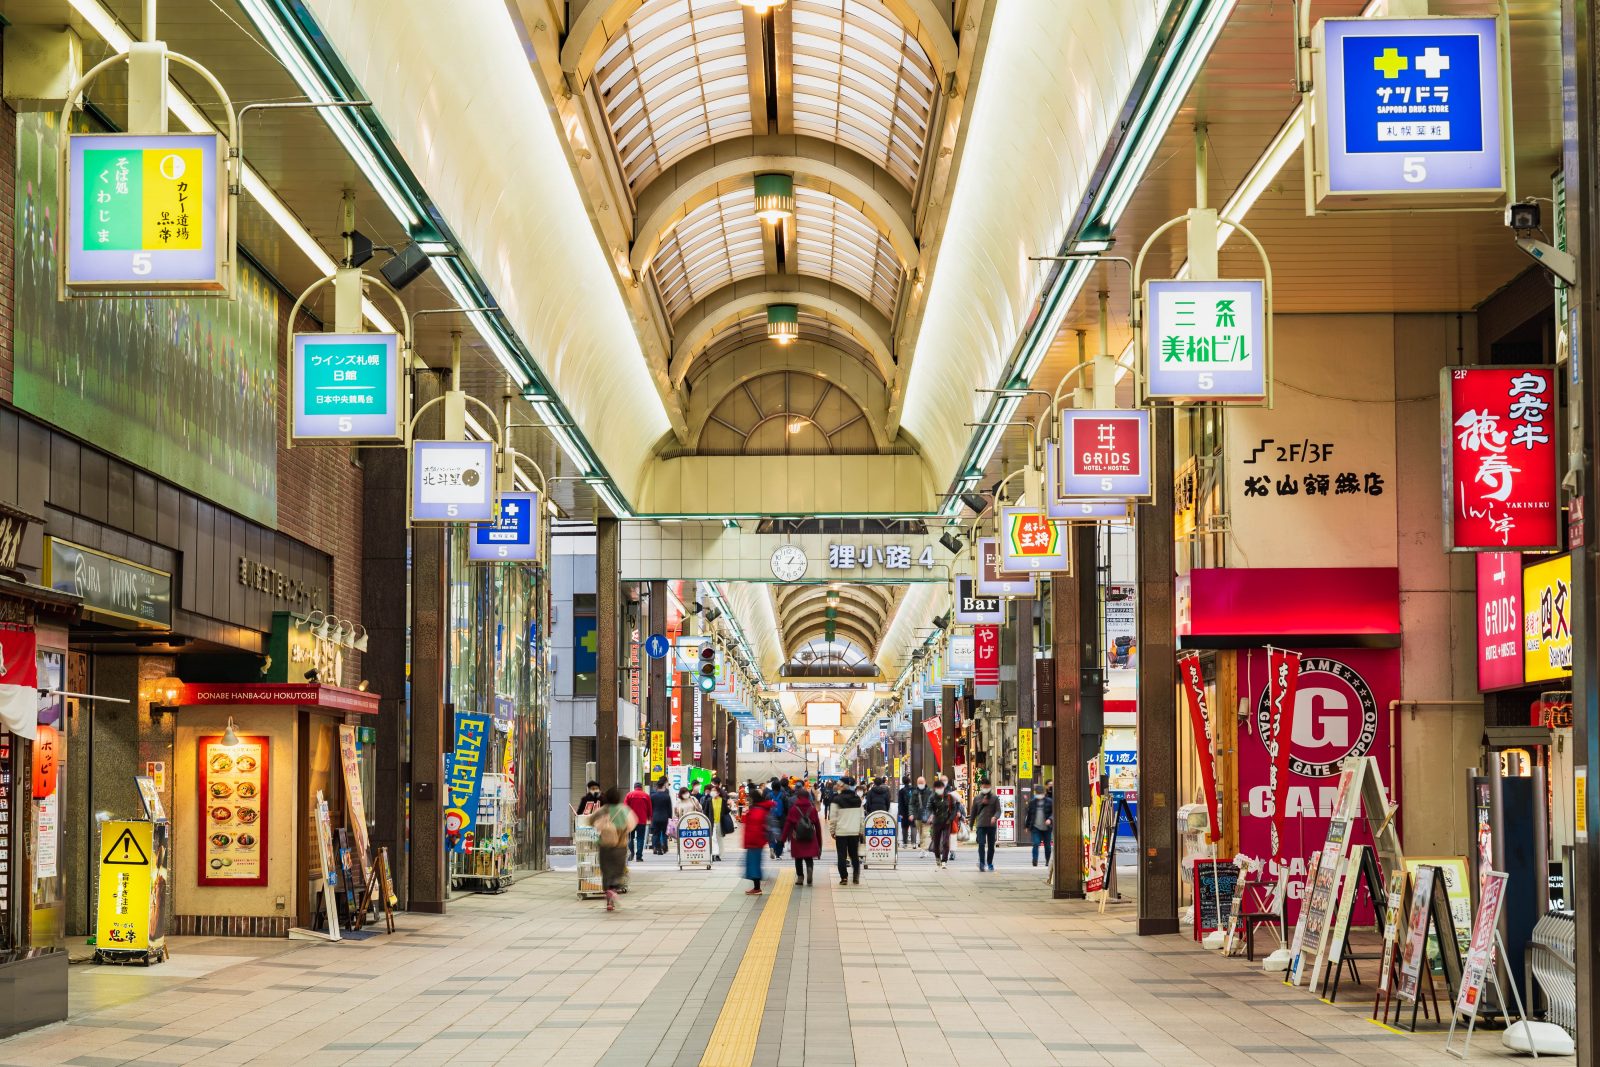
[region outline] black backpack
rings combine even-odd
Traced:
[[[816,833],[816,827],[807,814],[801,812],[797,820],[793,836],[796,841],[807,842],[814,840]]]

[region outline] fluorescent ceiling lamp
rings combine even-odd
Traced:
[[[538,402],[533,405],[545,428],[554,438],[581,472],[587,473],[591,468],[588,458],[564,425],[562,413],[553,405],[547,402]]]
[[[633,517],[631,512],[607,482],[591,482],[592,487],[617,517],[623,519],[628,519]]]
[[[1075,253],[1093,254],[1108,251],[1113,247],[1113,242],[1108,239],[1094,239],[1090,240],[1079,240],[1074,242],[1073,249]]]

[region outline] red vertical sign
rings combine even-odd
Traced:
[[[999,651],[999,626],[992,624],[983,624],[974,626],[974,687],[998,687],[1000,658]]]
[[[1215,842],[1220,838],[1216,769],[1209,733],[1209,722],[1204,679],[1198,653],[1190,652],[1178,656],[1179,673],[1190,715],[1208,812],[1208,841]]]
[[[1479,690],[1486,691],[1522,686],[1524,679],[1524,651],[1522,643],[1524,619],[1521,553],[1515,552],[1484,552],[1477,555],[1477,671]]]
[[[1271,858],[1275,863],[1283,858],[1285,803],[1289,780],[1290,740],[1294,735],[1294,722],[1301,657],[1301,653],[1279,649],[1270,649],[1269,656],[1268,698],[1271,711],[1270,731],[1266,738],[1269,759],[1269,787],[1273,802],[1270,832]]]
[[[1556,424],[1556,368],[1549,366],[1445,367],[1441,380],[1445,442],[1446,537],[1448,550],[1554,549],[1560,547],[1559,463]]]

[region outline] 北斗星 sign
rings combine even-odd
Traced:
[[[308,333],[295,335],[293,350],[293,399],[291,436],[297,440],[310,439],[397,441],[403,439],[401,391],[403,372],[399,357],[399,339],[397,334],[367,333],[344,334]]]
[[[513,492],[500,495],[498,521],[475,526],[468,542],[468,560],[484,562],[507,561],[533,561],[538,559],[540,497],[537,492]]]
[[[1043,512],[1027,507],[1008,507],[1000,508],[998,543],[1001,551],[1001,565],[1006,572],[1052,572],[1069,570],[1069,545],[1064,530]]]
[[[227,198],[222,139],[218,134],[115,134],[70,134],[63,209],[69,221],[63,269],[66,287],[73,290],[175,289],[218,290],[226,288],[224,240]]]
[[[1082,410],[1068,409],[1061,412],[1062,430],[1058,497],[1064,499],[1110,496],[1148,498],[1152,492],[1150,464],[1150,427],[1148,410]]]
[[[1445,367],[1441,373],[1445,468],[1446,549],[1452,551],[1551,549],[1562,545],[1555,366]]]
[[[1146,282],[1144,298],[1145,318],[1145,397],[1176,401],[1261,400],[1267,396],[1267,331],[1264,283],[1260,280],[1226,280],[1208,281],[1166,280]]]
[[[413,522],[494,522],[494,445],[490,442],[415,441],[412,447],[412,487],[411,518]]]
[[[1351,206],[1372,200],[1485,203],[1499,199],[1506,192],[1507,128],[1503,114],[1498,26],[1495,18],[1425,18],[1417,19],[1326,19],[1316,27],[1314,50],[1316,58],[1316,195],[1318,206]]]
[[[1003,599],[999,596],[988,596],[977,593],[974,578],[959,575],[956,579],[956,603],[954,609],[954,622],[964,624],[1000,623],[1004,621]]]

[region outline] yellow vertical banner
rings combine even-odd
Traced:
[[[665,731],[656,730],[650,732],[650,775],[651,779],[657,779],[665,774]]]
[[[159,905],[152,894],[157,885],[154,868],[153,823],[141,821],[108,821],[102,824],[96,945],[100,952],[147,952],[161,946],[151,941],[151,917]]]
[[[202,245],[202,207],[211,180],[205,172],[202,153],[199,149],[148,149],[143,154],[143,175],[144,205],[142,233],[143,247],[147,249],[200,249]]]
[[[1035,775],[1033,743],[1034,732],[1032,728],[1018,728],[1018,779],[1030,779]]]

